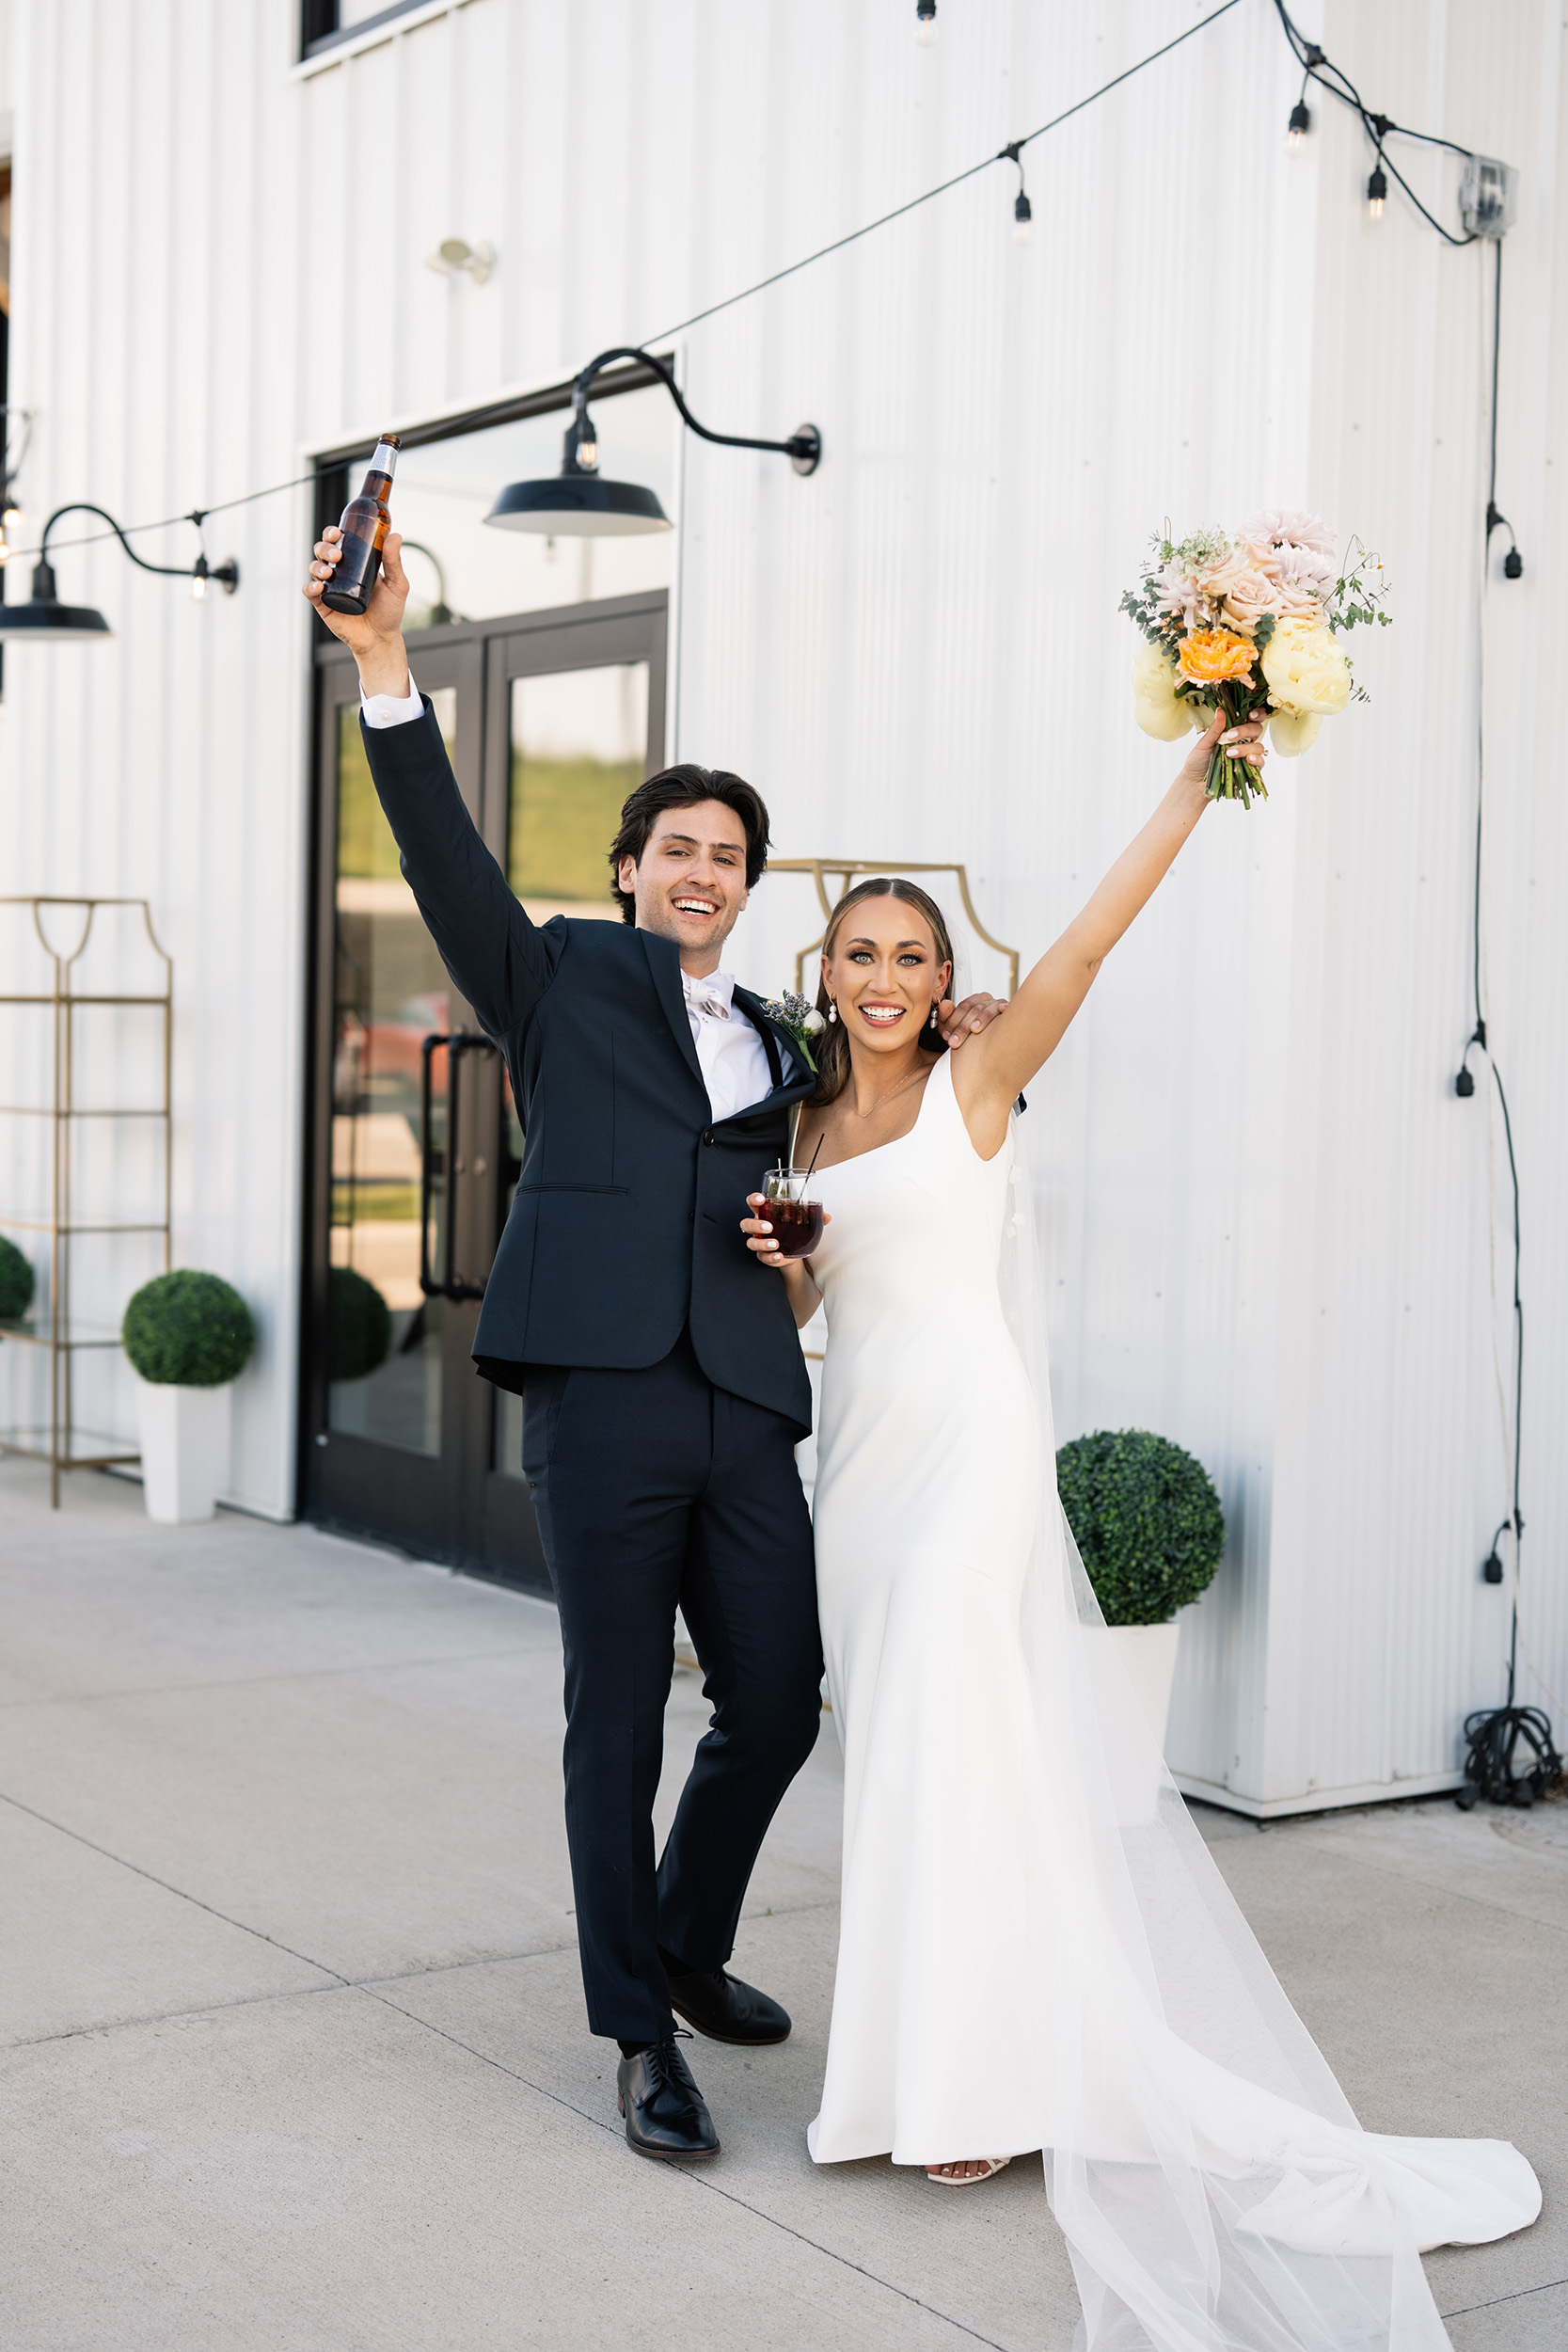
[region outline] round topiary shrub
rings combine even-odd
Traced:
[[[25,1314],[34,1295],[34,1272],[31,1264],[21,1249],[8,1240],[0,1235],[0,1320],[16,1320]]]
[[[1060,1498],[1106,1621],[1111,1627],[1164,1624],[1207,1587],[1217,1570],[1226,1536],[1219,1495],[1202,1465],[1175,1443],[1146,1431],[1097,1432],[1065,1444],[1056,1456]]]
[[[329,1276],[328,1312],[328,1377],[333,1382],[362,1379],[380,1367],[389,1354],[392,1341],[392,1317],[386,1299],[375,1285],[353,1269],[333,1267]]]
[[[251,1313],[237,1291],[218,1277],[184,1268],[157,1277],[134,1294],[122,1322],[121,1342],[135,1372],[148,1383],[190,1387],[218,1387],[235,1378],[251,1355],[255,1335]]]

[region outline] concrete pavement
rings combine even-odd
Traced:
[[[548,1606],[316,1533],[223,1515],[207,1528],[152,1529],[135,1486],[71,1478],[56,1516],[32,1465],[0,1463],[0,1909],[7,2227],[0,2236],[0,2341],[8,2352],[463,2352],[528,2345],[915,2352],[983,2343],[1012,2352],[1068,2352],[1077,2303],[1034,2159],[961,2196],[877,2162],[816,2172],[802,2143],[821,2076],[836,1928],[838,1756],[829,1731],[786,1802],[757,1869],[735,1965],[789,2000],[798,2026],[788,2045],[753,2056],[700,2043],[694,2060],[726,2143],[716,2163],[689,2170],[638,2162],[619,2140],[611,2050],[583,2031],[560,1798],[559,1647]],[[1462,1817],[1448,1801],[1268,1826],[1206,1814],[1218,1860],[1288,1988],[1370,2127],[1513,2137],[1546,2184],[1542,2223],[1503,2246],[1433,2256],[1428,2267],[1460,2352],[1554,2352],[1567,2341],[1568,1805]],[[665,1809],[705,1718],[696,1677],[676,1677]]]

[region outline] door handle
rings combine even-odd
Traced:
[[[426,1034],[421,1042],[420,1106],[421,1112],[420,1284],[422,1295],[458,1300],[483,1298],[485,1284],[462,1281],[456,1271],[455,1147],[460,1131],[460,1076],[464,1056],[470,1052],[496,1053],[493,1041],[478,1033]],[[445,1151],[438,1156],[432,1141],[434,1053],[444,1046],[448,1053],[447,1122]],[[441,1278],[433,1275],[430,1253],[430,1235],[437,1156],[446,1186],[446,1226]]]

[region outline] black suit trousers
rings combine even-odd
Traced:
[[[783,1416],[711,1385],[685,1334],[663,1362],[642,1370],[529,1366],[525,1385],[523,1459],[560,1611],[565,1668],[565,1806],[581,1963],[591,2031],[626,2041],[652,2042],[673,2029],[665,1969],[711,1972],[729,1961],[747,1883],[772,1815],[818,1736],[822,1665],[810,1518],[793,1456],[794,1431]],[[677,1604],[694,1641],[713,1710],[656,1870],[652,1814],[660,1775]]]

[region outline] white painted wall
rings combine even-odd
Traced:
[[[1046,1217],[1061,1431],[1141,1422],[1189,1444],[1220,1481],[1233,1541],[1186,1640],[1173,1740],[1184,1772],[1258,1804],[1415,1785],[1452,1769],[1464,1709],[1498,1697],[1507,1603],[1476,1571],[1506,1501],[1489,1333],[1486,1099],[1456,1103],[1449,1086],[1467,1029],[1486,256],[1448,250],[1398,199],[1370,227],[1358,130],[1324,109],[1307,155],[1284,153],[1294,74],[1266,0],[1247,0],[1215,28],[1029,152],[1036,243],[1011,243],[1012,173],[994,171],[679,341],[691,400],[721,429],[824,429],[822,471],[689,444],[679,568],[678,750],[752,773],[774,806],[779,852],[964,859],[990,926],[1037,954],[1153,802],[1173,760],[1132,730],[1125,682],[1134,640],[1115,607],[1148,532],[1301,501],[1379,547],[1396,580],[1398,627],[1359,653],[1373,703],[1335,723],[1262,811],[1215,810],[1033,1096],[1025,1132]],[[14,393],[41,410],[24,505],[86,496],[140,520],[295,475],[313,447],[567,373],[608,342],[644,340],[1027,130],[1193,21],[1179,0],[1111,0],[1071,10],[966,0],[922,52],[905,1],[466,0],[302,71],[291,0],[17,0]],[[258,1306],[264,1341],[236,1413],[238,1495],[260,1510],[291,1508],[301,1136],[308,677],[303,490],[214,523],[209,550],[241,556],[243,591],[200,609],[102,547],[60,558],[61,588],[111,612],[114,645],[8,653],[0,796],[7,887],[146,890],[178,960],[178,1259],[228,1273]],[[1526,578],[1492,589],[1488,905],[1492,1031],[1509,1083],[1526,1189],[1528,1642],[1548,1679],[1568,1690],[1563,1552],[1564,1115],[1554,1082],[1568,979],[1553,640],[1568,619],[1559,468],[1568,224],[1555,172],[1565,57],[1555,0],[1328,0],[1308,27],[1385,109],[1518,164],[1524,202],[1507,246],[1499,499],[1522,536]],[[800,884],[762,890],[738,944],[743,976],[774,987],[816,922]],[[488,285],[436,278],[421,258],[452,232],[499,249]],[[1401,167],[1451,220],[1454,162],[1400,147]]]

